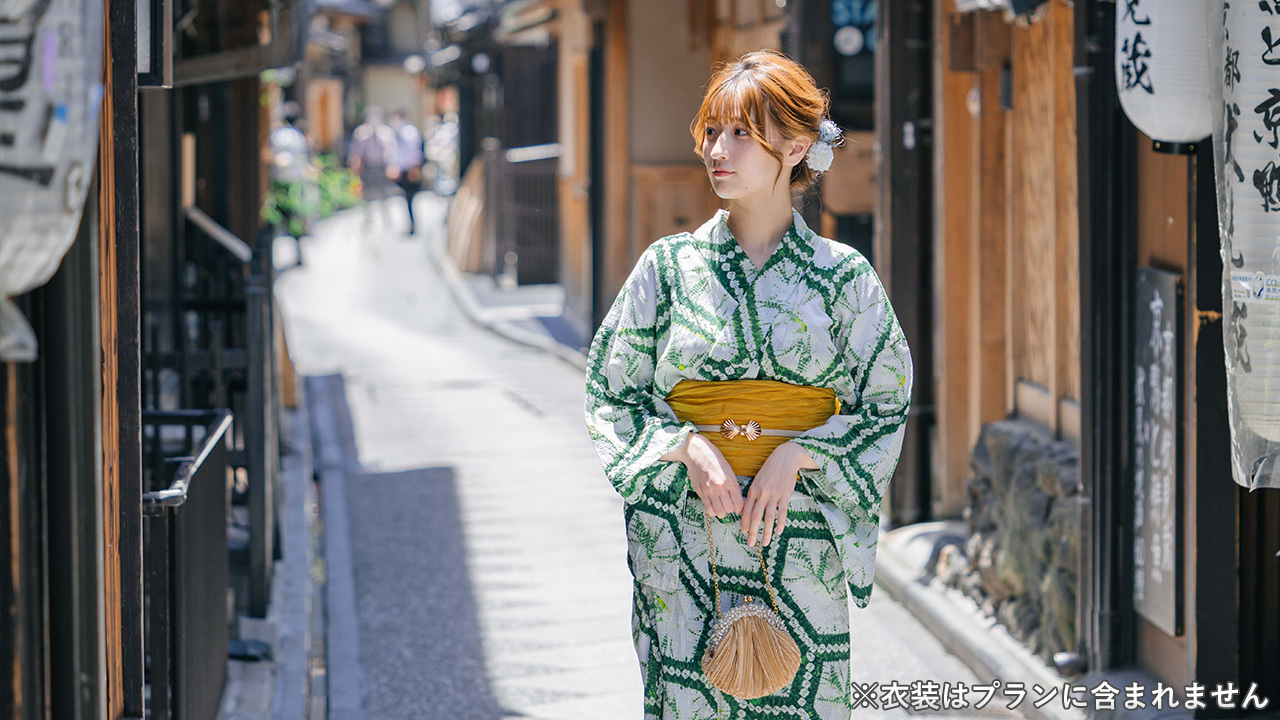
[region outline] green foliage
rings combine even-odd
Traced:
[[[324,154],[315,159],[315,181],[273,181],[260,212],[263,221],[272,225],[282,227],[293,237],[301,237],[308,232],[311,221],[316,218],[327,218],[337,211],[360,203],[360,181],[353,171],[341,166],[332,154]]]
[[[301,237],[306,234],[310,218],[314,216],[314,201],[308,196],[306,183],[298,181],[273,181],[270,191],[265,199],[260,214],[264,221],[275,226],[282,226],[293,237]]]
[[[359,177],[348,168],[343,167],[332,153],[325,153],[316,158],[316,163],[320,171],[318,183],[320,191],[320,217],[327,218],[335,211],[358,205],[361,201],[361,187]]]

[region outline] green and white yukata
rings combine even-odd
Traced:
[[[629,564],[634,577],[633,634],[645,686],[645,717],[666,720],[784,718],[847,719],[851,713],[849,662],[850,644],[847,587],[857,607],[866,607],[872,587],[881,500],[898,459],[912,384],[912,365],[906,341],[876,274],[861,253],[813,233],[795,212],[793,226],[761,269],[757,269],[729,231],[723,209],[697,231],[661,238],[643,253],[592,342],[588,359],[585,414],[589,430],[607,476],[624,499]],[[841,402],[840,414],[798,438],[822,469],[802,471],[789,504],[785,532],[763,549],[783,619],[802,652],[802,664],[792,684],[759,700],[739,700],[716,690],[699,667],[715,613],[704,507],[691,490],[684,464],[659,459],[683,444],[694,425],[679,422],[664,399],[678,381],[764,379],[832,388]],[[746,545],[736,515],[712,522],[724,610],[748,595],[769,602],[756,551]],[[744,493],[752,478],[739,476]]]

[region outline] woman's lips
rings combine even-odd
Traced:
[[[732,173],[729,171],[721,169],[713,169],[712,174],[716,177],[724,177]]]

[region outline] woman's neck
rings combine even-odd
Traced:
[[[789,187],[786,192],[773,194],[764,201],[756,198],[731,201],[727,221],[729,229],[742,248],[757,266],[762,266],[793,224],[793,218]]]

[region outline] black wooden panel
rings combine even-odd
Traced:
[[[1180,275],[1149,267],[1137,269],[1134,311],[1134,367],[1131,385],[1134,406],[1133,439],[1133,521],[1134,605],[1137,612],[1172,637],[1182,633],[1183,582],[1182,521],[1182,327],[1182,280]]]

